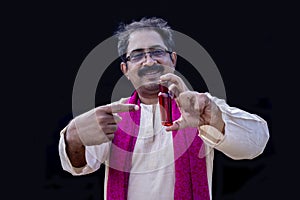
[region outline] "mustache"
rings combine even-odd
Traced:
[[[164,71],[164,67],[160,65],[153,65],[151,66],[143,66],[143,67],[139,69],[138,73],[138,77],[139,75],[140,77],[145,75],[146,74],[150,72],[156,71],[157,72],[162,72]]]

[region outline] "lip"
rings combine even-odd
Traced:
[[[158,71],[150,71],[144,74],[145,75],[151,75],[161,73]]]
[[[149,78],[147,79],[151,79],[155,78],[156,79],[161,76],[161,72],[159,71],[150,71],[146,73],[145,72],[143,76]]]

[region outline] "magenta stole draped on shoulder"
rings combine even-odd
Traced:
[[[205,157],[199,159],[199,151],[203,142],[198,136],[198,130],[194,128],[188,128],[178,131],[173,131],[174,161],[175,159],[175,178],[174,199],[179,200],[183,199],[204,200],[210,200],[206,167],[206,161]],[[107,200],[126,200],[127,198],[130,171],[132,159],[132,155],[139,130],[141,111],[139,110],[135,112],[130,112],[120,113],[122,120],[118,125],[118,130],[116,131],[114,139],[112,143],[110,156],[107,189]],[[173,99],[172,106],[173,121],[180,117],[180,112],[174,100]],[[140,103],[137,92],[136,91],[126,103],[130,103],[139,105]]]

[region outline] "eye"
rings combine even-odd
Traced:
[[[151,52],[153,56],[159,57],[164,55],[165,53],[165,51],[160,49],[156,49],[158,50],[155,50]]]
[[[131,60],[139,60],[144,57],[144,54],[146,53],[142,52],[135,52],[131,54],[130,57]]]

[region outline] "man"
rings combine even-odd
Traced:
[[[217,149],[233,159],[252,159],[262,153],[269,138],[269,134],[266,122],[258,116],[227,105],[225,101],[212,96],[208,93],[201,93],[190,91],[182,80],[174,74],[177,57],[176,52],[173,52],[174,45],[171,29],[163,19],[155,18],[145,18],[121,27],[117,34],[119,40],[118,45],[119,54],[123,60],[120,66],[123,73],[133,85],[135,90],[131,97],[122,99],[109,105],[100,106],[73,119],[61,133],[59,145],[59,151],[63,169],[74,175],[83,175],[97,171],[102,163],[106,164],[105,187],[105,199],[128,199],[132,200],[149,199],[211,199],[212,176],[214,149]],[[168,82],[169,93],[174,97],[172,101],[172,109],[173,125],[165,127],[161,124],[160,108],[158,103],[159,89],[159,82]]]

